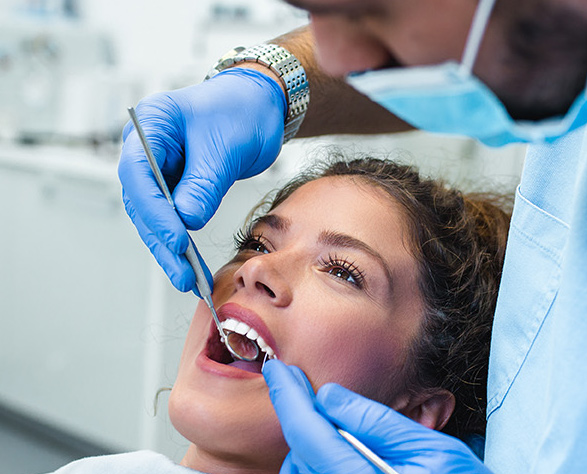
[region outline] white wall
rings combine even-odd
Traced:
[[[257,0],[253,2],[241,0],[112,0],[96,1],[86,0],[81,2],[82,21],[108,32],[116,40],[119,65],[124,71],[143,74],[149,90],[169,87],[169,83],[175,76],[192,73],[195,80],[201,81],[212,61],[234,46],[241,44],[248,45],[267,40],[305,22],[305,16],[277,0]],[[246,13],[241,17],[237,16],[239,11]]]

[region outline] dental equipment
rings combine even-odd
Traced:
[[[338,433],[350,444],[362,455],[382,472],[385,474],[397,474],[399,473],[395,470],[360,441],[355,437],[343,429],[337,428]]]
[[[198,257],[198,251],[190,236],[188,248],[185,253],[186,258],[192,267],[196,276],[196,285],[202,298],[210,310],[215,323],[220,335],[221,342],[225,345],[230,354],[236,359],[249,362],[256,360],[259,356],[260,350],[257,344],[245,336],[232,331],[225,331],[218,317],[211,297],[212,291],[203,270],[202,266]],[[147,159],[159,186],[164,195],[174,210],[176,210],[171,194],[161,172],[133,107],[129,107],[128,111],[132,121],[138,134],[146,155]]]

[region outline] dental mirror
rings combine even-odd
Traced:
[[[232,331],[226,331],[222,326],[215,309],[210,295],[203,297],[203,298],[209,309],[220,335],[220,339],[235,360],[240,360],[248,362],[251,362],[257,359],[260,353],[260,349],[256,343],[245,336]]]
[[[260,353],[260,350],[257,344],[253,341],[245,336],[238,333],[229,331],[225,333],[225,338],[224,343],[232,356],[240,360],[252,362],[257,359]]]

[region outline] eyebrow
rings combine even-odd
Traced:
[[[383,269],[389,284],[391,285],[392,281],[391,271],[387,263],[380,253],[379,253],[365,242],[349,235],[337,232],[329,231],[322,231],[319,236],[318,242],[324,245],[336,247],[356,249],[365,253],[377,260]]]
[[[282,232],[285,232],[289,229],[291,222],[290,220],[283,217],[277,215],[269,214],[256,218],[253,222],[251,228],[254,229],[259,225],[264,224],[275,230]]]
[[[392,283],[392,273],[387,263],[380,253],[363,241],[347,234],[328,230],[324,230],[319,233],[318,243],[326,246],[355,249],[365,253],[377,260],[383,269],[389,285]],[[254,222],[252,227],[255,228],[260,224],[264,224],[275,230],[282,232],[286,232],[289,228],[291,224],[291,220],[277,215],[270,214],[257,218]]]

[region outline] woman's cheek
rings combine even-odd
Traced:
[[[373,327],[369,328],[364,324],[350,324],[346,327],[334,324],[331,329],[320,334],[319,340],[314,340],[313,347],[308,347],[300,364],[315,390],[327,383],[333,382],[366,396],[372,396],[377,392],[382,380],[395,379],[397,375],[395,364],[399,348],[394,347],[394,341],[389,336],[385,328]]]
[[[185,347],[197,348],[197,350],[200,350],[200,345],[206,341],[210,330],[210,326],[211,316],[208,308],[203,300],[199,300],[197,307],[192,319],[184,348]]]
[[[220,268],[216,273],[214,277],[213,299],[216,306],[218,306],[225,302],[234,292],[235,287],[234,282],[234,273],[237,271],[241,264],[237,263],[229,263]]]
[[[350,388],[356,386],[355,381],[362,376],[357,372],[365,367],[363,363],[368,357],[365,353],[368,349],[369,340],[354,324],[347,327],[338,324],[344,316],[339,312],[335,312],[336,317],[331,319],[328,314],[323,316],[323,324],[319,324],[315,312],[313,321],[308,320],[305,328],[298,327],[299,331],[291,330],[291,334],[297,334],[296,354],[292,354],[291,364],[296,365],[305,372],[315,390],[327,383],[334,382]]]

